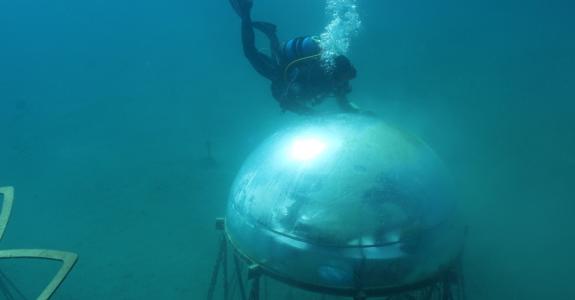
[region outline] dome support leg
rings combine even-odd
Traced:
[[[216,223],[216,229],[221,232],[221,238],[219,250],[212,274],[211,282],[208,295],[208,300],[214,300],[216,286],[219,286],[220,274],[223,279],[222,285],[223,289],[219,294],[217,299],[262,300],[269,299],[266,284],[267,279],[274,279],[274,288],[276,283],[284,284],[288,287],[316,293],[316,295],[311,295],[299,299],[316,299],[320,297],[324,299],[331,296],[347,297],[351,300],[365,300],[384,297],[385,300],[466,300],[462,262],[463,250],[458,258],[448,267],[440,273],[428,280],[394,289],[377,290],[363,288],[363,281],[360,275],[364,273],[364,267],[363,262],[355,273],[356,281],[355,288],[343,291],[339,291],[327,288],[302,285],[274,273],[245,256],[241,251],[234,247],[234,243],[228,237],[225,227],[224,219],[219,219]],[[291,291],[274,290],[272,297],[276,297],[283,292],[287,292],[285,299],[293,299]],[[228,269],[228,260],[232,260],[231,264],[232,270]],[[2,290],[0,286],[0,295]]]
[[[248,269],[248,279],[251,280],[251,287],[249,300],[259,300],[260,298],[260,282],[262,274],[261,271],[260,267],[257,265],[251,265]]]
[[[25,298],[24,297],[21,292],[17,289],[10,279],[1,271],[0,272],[0,295],[4,296],[5,297],[1,299],[14,300],[17,298],[12,294],[12,290],[16,292],[23,299]]]
[[[359,291],[353,298],[353,300],[366,300],[368,299],[366,295],[363,291]]]
[[[214,294],[218,279],[221,267],[223,270],[222,274],[223,280],[223,286],[224,300],[228,300],[229,294],[228,278],[227,255],[227,239],[224,232],[224,219],[216,219],[216,229],[222,232],[221,240],[217,258],[212,273],[207,299],[212,300],[214,299]]]
[[[235,252],[233,256],[234,263],[236,276],[238,280],[237,279],[238,288],[239,286],[240,298],[242,300],[246,300],[246,295],[245,290],[240,263],[238,256]]]

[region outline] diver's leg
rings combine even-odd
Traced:
[[[280,52],[280,45],[279,40],[277,36],[277,28],[274,24],[266,22],[252,22],[252,26],[265,34],[268,39],[270,43],[270,46],[272,57],[275,61],[279,63],[279,59],[281,55]]]
[[[274,58],[276,57],[270,57],[260,52],[255,45],[255,41],[254,24],[251,19],[252,0],[229,0],[230,4],[241,18],[242,20],[242,41],[244,54],[256,71],[261,75],[273,81],[278,78],[279,71],[279,63]]]
[[[246,57],[257,72],[261,75],[273,81],[277,79],[279,67],[278,63],[273,59],[266,55],[262,53],[256,48],[255,43],[255,36],[254,29],[252,25],[251,18],[246,18],[242,20],[242,41],[244,53]]]

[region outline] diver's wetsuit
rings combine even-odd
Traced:
[[[319,54],[308,57],[295,64],[286,57],[285,52],[280,49],[280,44],[276,34],[276,27],[272,24],[261,22],[252,22],[250,15],[251,2],[249,6],[239,13],[242,20],[242,41],[244,54],[250,63],[258,73],[272,82],[272,94],[282,108],[300,114],[311,114],[315,111],[306,104],[314,105],[321,102],[325,97],[334,96],[342,110],[349,112],[357,112],[356,108],[347,100],[346,95],[352,90],[348,80],[337,80],[322,67]],[[255,34],[254,29],[258,29],[266,35],[270,42],[271,56],[266,55],[258,50],[255,45]],[[355,70],[344,56],[339,58],[345,61],[354,73],[351,78],[355,77]],[[302,41],[306,38],[298,38],[293,41]]]
[[[254,25],[268,26],[272,26],[274,25],[262,23],[253,23],[250,18],[242,20],[242,41],[244,53],[247,59],[258,73],[271,81],[275,81],[280,79],[280,64],[276,57],[271,57],[259,51],[255,45],[255,40]],[[261,31],[267,34],[270,41],[270,45],[273,53],[278,54],[279,46],[279,42],[275,33],[275,26],[272,29],[271,27],[266,31]]]

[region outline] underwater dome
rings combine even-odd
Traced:
[[[265,272],[285,281],[307,287],[343,290],[393,289],[416,284],[436,276],[454,263],[462,248],[464,229],[457,214],[456,199],[452,182],[444,165],[431,148],[417,138],[390,126],[376,118],[351,114],[343,114],[312,119],[278,132],[263,142],[244,163],[236,178],[230,193],[226,219],[226,230],[229,239],[239,253],[262,268]]]

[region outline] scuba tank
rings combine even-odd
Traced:
[[[284,79],[288,80],[290,77],[294,76],[292,68],[297,64],[307,62],[307,61],[320,58],[321,54],[321,48],[319,44],[319,38],[315,36],[307,36],[303,37],[299,37],[289,40],[283,44],[281,49],[282,57],[282,64],[284,67]]]
[[[312,36],[307,36],[305,37],[299,37],[289,40],[285,42],[282,48],[282,53],[286,63],[290,63],[296,60],[311,56],[318,55],[320,54],[321,50],[318,37]]]

